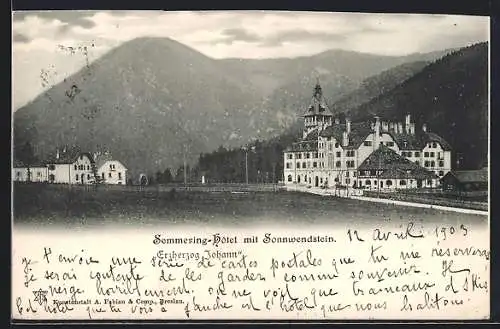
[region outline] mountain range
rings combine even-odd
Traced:
[[[38,158],[44,159],[54,152],[56,147],[64,145],[77,145],[83,149],[93,150],[105,148],[128,167],[133,176],[143,172],[150,173],[179,166],[185,160],[193,164],[201,153],[211,152],[222,145],[226,147],[239,147],[255,139],[266,139],[277,136],[291,127],[297,126],[297,117],[309,101],[315,82],[319,79],[328,100],[338,112],[347,112],[368,102],[371,109],[378,106],[371,100],[388,93],[429,64],[454,50],[404,56],[382,56],[337,50],[333,50],[307,57],[254,60],[246,59],[213,59],[169,38],[139,38],[123,44],[37,97],[14,113],[14,147],[30,142]]]

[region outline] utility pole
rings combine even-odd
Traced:
[[[245,162],[246,182],[247,186],[249,184],[248,171],[248,150],[245,146],[244,151],[245,149]]]
[[[188,184],[187,183],[187,179],[186,166],[187,168],[186,164],[186,160],[184,155],[183,167],[184,181],[184,185]]]

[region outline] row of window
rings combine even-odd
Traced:
[[[79,180],[80,175],[78,174],[76,174],[75,177],[76,181],[80,181]],[[91,176],[90,174],[87,174],[87,180],[90,180]]]
[[[122,179],[122,173],[120,172],[118,172],[118,179]],[[105,173],[103,172],[101,178],[102,176],[103,181],[105,178]],[[108,177],[111,178],[112,178],[112,173],[110,173],[112,172],[108,173]],[[288,167],[288,162],[287,164],[287,169]]]
[[[298,169],[303,168],[303,169],[311,167],[309,162],[302,162],[302,167],[300,162],[296,162],[296,168]],[[350,160],[346,161],[346,167],[349,168],[354,168],[355,166],[355,161],[353,160]],[[286,169],[292,169],[292,163],[290,162],[286,162]],[[335,165],[336,169],[341,167],[341,161],[337,161],[336,160]],[[318,164],[315,160],[312,164],[313,169],[314,168],[318,168]],[[324,169],[324,162],[319,162],[319,166]]]
[[[435,167],[435,161],[425,161],[424,163],[424,167]],[[441,160],[437,162],[439,167],[444,167],[444,162],[445,161]]]
[[[84,166],[86,165],[76,165],[75,163],[74,168],[74,170],[90,170],[90,165]]]

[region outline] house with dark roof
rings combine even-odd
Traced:
[[[93,157],[89,152],[82,152],[76,148],[64,148],[61,150],[57,149],[54,155],[50,157],[48,161],[46,161],[48,170],[48,182],[51,183],[78,184],[92,184],[96,183],[96,178],[95,165]]]
[[[18,160],[14,160],[12,168],[12,180],[16,182],[35,182],[39,183],[48,181],[48,168],[45,163],[40,162],[34,163],[27,165]]]
[[[446,190],[465,191],[488,191],[488,170],[486,167],[479,170],[463,170],[451,171],[446,174],[441,180],[442,187]]]
[[[381,145],[378,149],[371,154],[358,168],[357,177],[357,187],[371,190],[390,191],[397,189],[420,188],[431,188],[438,187],[439,179],[435,173],[424,168],[407,159],[388,147]]]
[[[304,127],[302,139],[294,143],[284,151],[284,180],[286,184],[298,184],[319,187],[343,186],[348,187],[359,186],[357,175],[359,168],[368,157],[382,146],[392,150],[396,154],[437,177],[444,177],[451,169],[451,147],[448,142],[434,132],[429,132],[425,123],[417,130],[410,114],[406,115],[403,122],[380,118],[376,116],[371,120],[353,122],[347,117],[342,124],[339,118],[335,118],[326,103],[318,82],[315,88],[311,104],[306,110],[304,116]],[[423,180],[421,186],[427,186]],[[417,180],[415,184],[420,185]]]

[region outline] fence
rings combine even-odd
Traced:
[[[443,206],[488,211],[488,203],[484,202],[468,200],[456,198],[452,198],[453,196],[444,194],[440,192],[436,191],[436,193],[405,192],[385,193],[379,193],[372,191],[365,191],[363,196],[369,197],[386,199],[400,201],[429,204]]]

